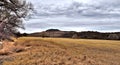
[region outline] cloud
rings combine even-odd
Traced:
[[[112,30],[120,31],[120,25],[119,27],[120,21],[120,10],[119,3],[120,5],[120,0],[85,0],[63,0],[45,0],[43,1],[39,0],[35,0],[37,1],[33,1],[33,3],[35,7],[35,12],[31,19],[30,19],[28,23],[26,23],[25,28],[26,26],[26,31],[32,29],[37,29],[34,31],[39,31],[38,29],[44,30],[50,28],[57,28],[65,30],[73,30],[73,27],[75,31],[90,30],[107,31],[114,31]]]
[[[111,17],[119,17],[120,15],[120,8],[116,6],[115,7],[116,3],[112,2],[114,3],[110,4],[111,2],[110,3],[106,5],[106,1],[102,3],[101,2],[102,2],[103,1],[100,2],[98,2],[102,4],[101,5],[97,5],[85,4],[77,2],[74,2],[67,4],[62,5],[64,4],[60,5],[62,6],[58,5],[52,5],[54,4],[50,5],[52,4],[42,5],[38,5],[38,7],[36,9],[37,12],[36,13],[35,12],[36,16],[40,17],[41,16],[47,16],[45,17],[52,16],[58,16],[63,15],[71,17],[81,16],[90,17],[100,17],[98,18],[103,17],[101,18],[106,17],[104,18],[108,17],[106,18]],[[110,5],[112,6],[109,6]]]

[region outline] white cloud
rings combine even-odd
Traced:
[[[116,31],[120,31],[120,26],[118,26],[120,23],[120,7],[119,9],[120,0],[63,0],[65,1],[61,0],[35,0],[37,1],[33,1],[34,7],[35,5],[36,12],[33,17],[33,19],[30,19],[28,24],[27,22],[26,25],[26,31],[29,30],[34,29],[36,31],[41,31],[38,29],[46,30],[44,29],[53,28],[57,28],[61,29],[66,30],[66,29],[71,30],[75,29],[76,31],[89,30],[107,31],[111,31],[115,30]],[[115,24],[114,25],[114,26],[111,25]]]

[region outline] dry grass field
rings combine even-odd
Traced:
[[[2,60],[4,58],[3,62],[0,62],[1,63],[3,63],[3,65],[120,65],[120,41],[108,40],[97,40],[81,39],[77,39],[59,38],[48,38],[30,37],[21,37],[23,38],[19,38],[17,42],[16,40],[16,44],[24,47],[28,49],[21,52],[3,56],[3,55],[0,56]]]

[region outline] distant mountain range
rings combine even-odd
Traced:
[[[120,32],[115,32],[103,33],[95,31],[85,31],[81,32],[71,31],[62,31],[58,29],[48,29],[48,30],[40,32],[28,34],[27,33],[21,34],[20,33],[16,35],[20,36],[24,36],[35,37],[44,37],[42,38],[47,37],[61,38],[73,38],[80,39],[78,38],[85,39],[103,39],[108,40],[106,39],[113,40],[120,40]]]

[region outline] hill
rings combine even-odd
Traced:
[[[17,42],[16,40],[16,43],[22,46],[30,47],[30,49],[23,51],[23,52],[11,54],[7,56],[3,56],[7,59],[5,61],[4,59],[3,65],[120,65],[120,61],[119,63],[120,57],[120,41],[101,40],[95,40],[90,39],[92,40],[86,39],[77,39],[59,38],[49,38],[31,37],[21,37],[23,38],[19,38]],[[3,57],[2,55],[1,57]]]
[[[41,32],[39,32],[26,35],[28,36],[32,37],[30,36],[35,37],[48,37],[61,38],[73,38],[75,34],[76,36],[76,38],[83,39],[101,39],[108,40],[106,39],[113,40],[120,40],[120,32],[115,32],[103,33],[95,31],[84,31],[80,32],[72,31],[63,31],[56,29],[48,29],[48,30]]]

